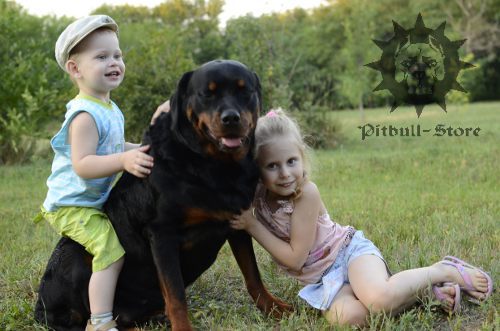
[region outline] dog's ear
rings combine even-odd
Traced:
[[[189,94],[190,96],[189,84],[194,72],[192,71],[184,74],[179,82],[175,93],[170,100],[172,116],[172,120],[170,124],[170,132],[175,136],[176,140],[187,146],[188,148],[197,153],[201,153],[201,148],[197,142],[198,140],[193,129],[193,125],[187,117],[186,111],[189,106]]]
[[[163,141],[169,136],[176,136],[176,138],[184,140],[179,132],[180,122],[185,122],[187,119],[183,107],[187,92],[187,89],[192,72],[187,72],[182,76],[174,93],[170,99],[170,112],[162,114],[158,117],[154,125],[150,126],[143,138],[143,144],[153,144],[158,154],[165,158],[167,156],[163,154]]]
[[[188,85],[192,75],[194,71],[191,71],[184,74],[178,83],[177,88],[174,94],[170,99],[171,113],[172,118],[171,127],[174,129],[179,127],[179,122],[183,121],[183,118],[185,118],[184,105],[187,93]]]

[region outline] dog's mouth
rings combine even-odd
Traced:
[[[239,149],[247,145],[249,140],[247,136],[240,136],[230,135],[226,136],[218,137],[213,133],[205,126],[205,131],[207,135],[217,146],[219,150],[224,151],[229,151],[231,152]]]
[[[213,136],[213,138],[217,143],[219,150],[228,152],[232,152],[244,147],[248,145],[248,141],[249,141],[248,137],[222,137],[218,138],[218,139]]]
[[[224,125],[218,117],[213,118],[205,114],[195,116],[192,112],[188,116],[189,120],[192,122],[198,134],[205,138],[203,139],[219,152],[232,154],[241,152],[247,150],[251,144],[253,132],[251,123],[253,123],[252,118],[245,118],[251,116],[242,116],[242,120],[238,124]]]
[[[227,137],[223,137],[219,139],[220,143],[220,145],[226,148],[232,149],[233,148],[238,148],[243,145],[243,138],[238,137],[234,138]]]

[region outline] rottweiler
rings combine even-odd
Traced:
[[[191,284],[214,263],[220,249],[227,240],[243,274],[247,289],[259,309],[265,313],[279,317],[282,313],[291,309],[289,305],[271,295],[263,285],[256,262],[251,238],[246,232],[232,230],[227,219],[250,207],[258,180],[258,170],[250,152],[254,144],[254,131],[259,112],[262,107],[260,82],[257,75],[240,62],[229,60],[215,60],[183,75],[171,100],[171,111],[161,115],[145,133],[143,143],[151,145],[150,153],[154,158],[155,164],[149,177],[143,180],[125,172],[112,191],[104,209],[108,215],[126,252],[124,265],[117,284],[113,314],[122,330],[167,317],[173,330],[191,330],[186,300],[185,287]],[[78,243],[63,237],[58,243],[50,259],[40,284],[38,300],[35,309],[35,320],[56,330],[82,330],[89,316],[88,285],[91,274],[91,257]]]

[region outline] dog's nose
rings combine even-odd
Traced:
[[[221,119],[223,124],[226,125],[232,125],[239,124],[240,120],[240,116],[238,112],[236,110],[232,109],[227,109],[229,110],[224,110],[221,115]]]

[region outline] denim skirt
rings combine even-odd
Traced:
[[[387,266],[378,248],[369,240],[364,237],[363,231],[356,231],[349,244],[340,250],[333,264],[325,271],[320,280],[316,283],[307,285],[301,289],[298,295],[310,305],[316,309],[325,310],[329,308],[335,297],[344,284],[348,284],[348,266],[353,260],[362,255],[374,255],[382,259]]]

